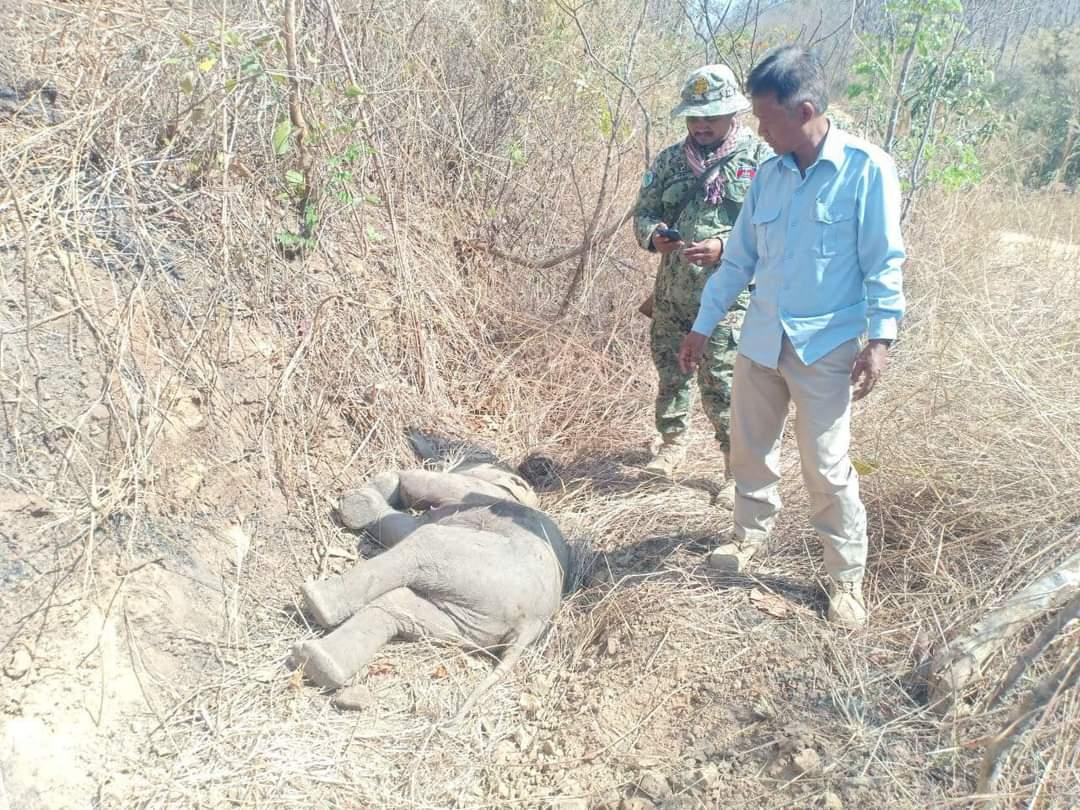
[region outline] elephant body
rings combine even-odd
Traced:
[[[306,584],[303,589],[305,609],[318,625],[334,629],[325,637],[296,644],[292,658],[310,680],[325,688],[341,687],[390,640],[427,637],[503,653],[501,663],[461,711],[510,668],[527,646],[537,639],[558,608],[569,581],[570,552],[556,524],[538,508],[534,491],[518,476],[497,465],[479,464],[444,472],[412,470],[380,475],[363,488],[346,492],[339,501],[338,516],[347,527],[366,530],[388,549],[340,576]]]

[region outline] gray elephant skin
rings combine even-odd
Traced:
[[[320,626],[333,629],[327,636],[295,644],[290,662],[303,670],[304,676],[322,688],[343,687],[389,640],[431,638],[501,654],[501,662],[458,711],[461,715],[517,662],[525,648],[539,637],[558,608],[571,580],[571,553],[557,525],[539,509],[535,493],[521,477],[499,465],[473,463],[449,471],[409,470],[379,475],[363,488],[344,492],[338,504],[338,517],[347,528],[367,531],[387,550],[341,575],[307,583],[303,588],[304,611]]]

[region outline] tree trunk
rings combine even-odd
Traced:
[[[891,152],[895,141],[896,129],[903,100],[904,93],[912,65],[918,38],[924,19],[924,15],[920,14],[916,21],[911,37],[911,42],[904,56],[899,77],[897,83],[893,104],[887,126],[883,148],[887,152]]]

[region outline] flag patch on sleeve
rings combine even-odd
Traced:
[[[736,179],[753,179],[756,175],[756,169],[749,167],[740,167],[737,171]]]

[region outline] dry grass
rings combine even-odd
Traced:
[[[911,313],[887,383],[858,413],[857,455],[877,469],[864,480],[873,542],[869,595],[875,623],[867,635],[840,634],[820,620],[819,547],[803,521],[796,469],[787,470],[786,512],[767,563],[754,579],[719,580],[701,568],[702,553],[727,527],[710,501],[719,462],[705,431],[678,486],[645,485],[636,473],[650,436],[652,379],[636,307],[649,272],[625,233],[591,258],[580,296],[559,320],[568,271],[533,271],[458,250],[456,238],[483,236],[535,257],[574,242],[594,210],[617,212],[636,183],[638,141],[595,137],[596,109],[616,92],[574,61],[574,29],[551,35],[544,19],[479,19],[460,3],[422,18],[418,9],[360,12],[309,5],[301,37],[310,115],[328,124],[317,155],[320,250],[301,261],[283,258],[273,239],[301,221],[283,173],[294,164],[271,153],[272,132],[285,113],[276,9],[240,4],[229,10],[234,48],[213,16],[167,5],[60,7],[23,3],[18,32],[7,32],[0,77],[51,75],[69,115],[51,128],[22,117],[0,123],[0,260],[3,489],[36,496],[49,506],[18,549],[31,573],[1,597],[13,617],[0,645],[64,638],[67,605],[90,601],[121,622],[146,705],[87,740],[104,806],[539,807],[553,797],[614,801],[656,770],[677,782],[695,766],[716,765],[715,785],[675,784],[679,806],[808,807],[834,791],[850,806],[928,807],[963,803],[974,783],[982,736],[997,730],[1008,708],[942,720],[926,711],[910,673],[922,651],[972,622],[986,607],[1062,557],[1080,509],[1077,255],[1049,240],[1072,241],[1080,214],[1072,200],[987,191],[928,201],[909,230]],[[490,663],[423,643],[390,648],[365,678],[376,699],[368,712],[340,713],[281,667],[288,645],[309,631],[292,605],[300,582],[343,563],[329,552],[353,543],[327,520],[326,495],[409,456],[404,436],[411,424],[474,442],[507,460],[542,451],[558,461],[565,484],[544,502],[592,564],[584,587],[564,608],[547,638],[463,726],[444,723]],[[1009,806],[1066,807],[1078,784],[1077,695],[1058,700],[1016,753],[1001,788]],[[215,629],[141,626],[132,589],[151,586],[155,560],[207,585],[203,612],[221,614]],[[334,193],[331,162],[357,141],[374,147],[350,167],[367,205],[346,207]],[[682,56],[675,52],[640,82],[658,109]],[[224,79],[253,53],[267,70],[224,93]],[[252,540],[245,556],[213,539],[236,520]],[[1074,629],[1024,681],[1043,675],[1078,640]],[[577,70],[587,81],[572,99],[546,93]],[[606,156],[613,155],[608,199],[589,199]],[[350,71],[371,79],[361,99],[340,95]],[[763,614],[752,594],[779,594],[785,618]],[[410,35],[436,44],[426,62],[411,59]],[[812,748],[822,767],[799,773],[791,759]],[[198,66],[213,41],[226,49],[207,71]],[[596,52],[615,65],[620,45],[605,39]],[[520,167],[505,149],[516,141],[530,154]],[[196,86],[190,98],[178,88],[189,70]],[[1008,668],[996,660],[986,688]],[[27,706],[20,691],[4,708]]]
[[[1080,402],[1074,394],[1080,379],[1076,363],[1080,344],[1076,315],[1080,294],[1077,245],[1060,239],[1076,231],[1077,206],[1067,198],[981,191],[940,202],[924,212],[912,233],[915,251],[910,274],[911,316],[882,400],[890,402],[883,418],[863,427],[859,450],[878,467],[866,486],[881,540],[877,557],[878,581],[895,611],[887,613],[895,628],[934,645],[968,628],[986,609],[1076,551],[1076,527],[1080,512]],[[1008,790],[1046,803],[1073,792],[1078,783],[1076,695],[1059,699],[1016,762]],[[965,743],[996,731],[1006,714],[985,717],[977,713],[957,726]],[[1056,642],[1057,652],[1039,666],[1043,676],[1077,640],[1075,629]],[[990,685],[1006,671],[1008,662],[999,660],[989,670]],[[974,700],[977,711],[985,693]]]

